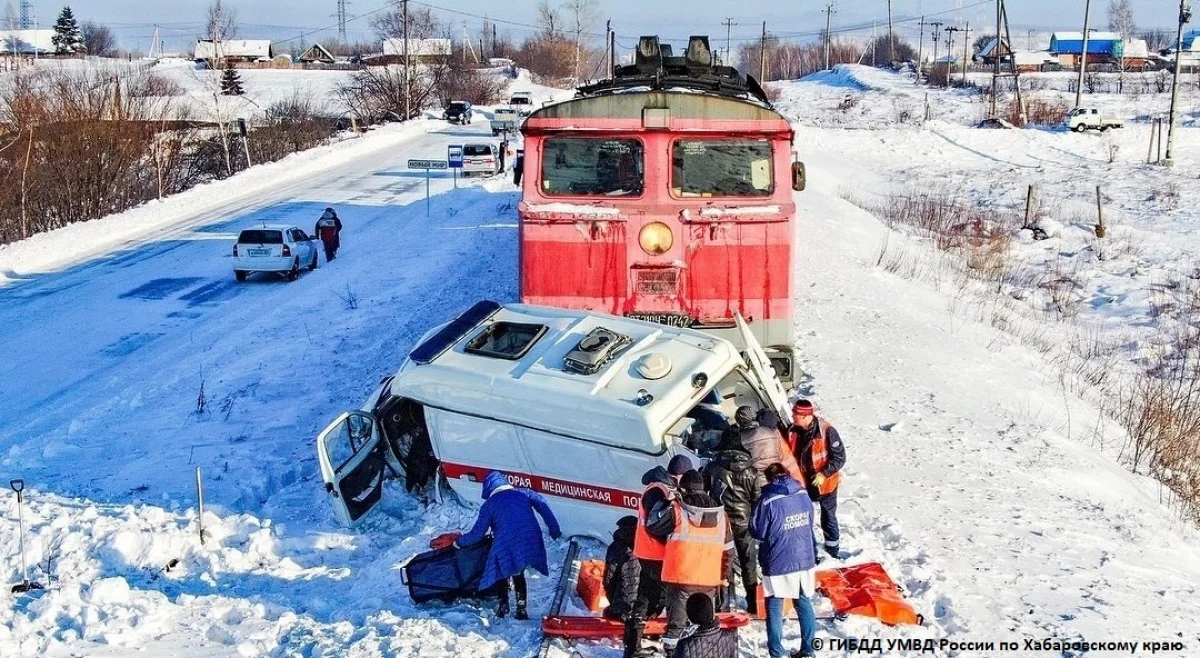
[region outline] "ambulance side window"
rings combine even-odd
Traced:
[[[528,473],[529,469],[514,426],[494,420],[427,408],[427,421],[431,431],[437,438],[440,460],[443,464],[475,468],[478,480],[489,471],[496,469],[516,473]]]

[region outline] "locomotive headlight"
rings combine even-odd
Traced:
[[[661,255],[670,249],[673,244],[673,235],[671,230],[666,224],[659,222],[652,222],[641,229],[639,236],[639,244],[644,251],[651,255]]]

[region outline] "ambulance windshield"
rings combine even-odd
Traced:
[[[733,419],[737,408],[741,406],[749,406],[756,410],[770,407],[766,399],[743,369],[735,368],[719,381],[685,416],[695,421],[682,439],[686,447],[700,453],[711,452],[717,450],[723,437],[733,426]]]

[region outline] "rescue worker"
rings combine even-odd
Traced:
[[[757,615],[757,593],[758,582],[757,543],[749,534],[749,520],[754,506],[758,501],[761,489],[766,483],[764,476],[755,469],[750,456],[736,440],[721,445],[702,473],[711,496],[724,506],[730,526],[737,555],[736,565],[742,582],[746,599],[746,610],[752,616]]]
[[[762,472],[772,463],[782,463],[795,478],[803,483],[803,475],[789,446],[778,429],[773,427],[764,427],[759,425],[756,412],[751,406],[739,406],[735,412],[735,422],[739,439],[742,446],[751,456],[753,465],[757,471]]]
[[[670,461],[667,468],[659,466],[646,472],[641,479],[644,488],[639,505],[639,521],[635,532],[633,553],[639,562],[639,574],[637,594],[634,606],[625,624],[623,641],[624,647],[624,658],[632,658],[642,653],[641,646],[645,620],[658,614],[663,610],[664,602],[661,576],[666,546],[665,539],[673,528],[673,520],[669,512],[678,495],[678,478],[693,468],[690,459],[683,455],[676,455]]]
[[[648,529],[653,536],[664,526],[658,520],[669,516],[671,529],[666,536],[661,576],[668,618],[663,644],[664,653],[670,657],[687,624],[686,603],[690,595],[698,593],[716,599],[719,589],[727,584],[727,572],[734,549],[733,537],[723,506],[706,493],[703,477],[698,471],[690,470],[680,478],[680,494],[658,518],[651,517]]]
[[[313,233],[320,238],[326,255],[326,262],[330,262],[336,257],[336,253],[340,246],[340,233],[342,229],[342,223],[333,208],[327,207],[317,222]]]
[[[501,597],[496,613],[498,617],[505,617],[509,611],[509,589],[516,589],[516,620],[528,620],[527,603],[527,585],[524,573],[526,568],[532,567],[544,575],[548,575],[547,554],[535,513],[542,518],[552,539],[558,539],[562,535],[557,519],[542,496],[529,489],[512,487],[504,475],[497,471],[492,471],[484,478],[482,496],[484,501],[476,521],[471,530],[457,539],[452,545],[457,548],[473,545],[483,540],[490,530],[493,540],[479,585],[480,590],[485,590],[497,583],[501,583]]]
[[[603,585],[609,604],[602,613],[606,618],[624,621],[628,620],[636,601],[640,574],[639,560],[634,556],[634,542],[638,524],[638,517],[630,515],[620,519],[606,552]]]
[[[765,474],[769,482],[762,490],[762,498],[756,506],[750,525],[750,532],[760,543],[759,557],[762,570],[767,618],[768,651],[770,658],[782,658],[786,655],[782,643],[783,608],[785,599],[793,600],[801,627],[802,645],[798,657],[814,657],[813,639],[815,634],[816,622],[810,598],[815,592],[815,548],[812,535],[813,506],[802,486],[788,474],[786,467],[777,463],[768,467]]]
[[[834,558],[839,558],[840,531],[837,516],[837,497],[841,474],[846,458],[844,445],[836,429],[815,415],[813,403],[808,400],[799,400],[792,406],[793,426],[790,432],[790,437],[795,456],[801,467],[809,495],[813,502],[818,504],[821,511],[821,526],[825,551]]]
[[[695,633],[680,640],[676,646],[673,658],[738,658],[738,634],[736,629],[722,629],[716,617],[712,599],[703,594],[697,593],[692,595],[687,599],[686,606],[688,620],[698,627]]]

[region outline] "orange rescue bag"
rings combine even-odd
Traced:
[[[875,617],[887,625],[909,624],[922,625],[924,620],[903,598],[898,588],[879,563],[869,563],[848,567],[816,572],[817,590],[829,598],[838,614],[854,614]]]
[[[592,559],[581,561],[576,588],[576,592],[589,611],[594,612],[601,612],[609,605],[604,588],[603,581],[605,566],[605,560]]]

